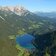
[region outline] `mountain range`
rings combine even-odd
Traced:
[[[23,28],[26,32],[30,32],[37,31],[34,33],[39,34],[47,33],[47,32],[56,30],[56,19],[45,17],[39,16],[29,11],[23,7],[19,6],[12,7],[6,6],[4,7],[0,7],[0,37],[4,37],[11,34],[17,34],[15,33],[19,30],[23,30]]]
[[[56,54],[54,54],[56,49],[55,46],[56,48],[56,30],[55,32],[56,28],[56,19],[54,17],[44,16],[43,14],[39,15],[41,14],[38,15],[38,13],[35,13],[31,12],[23,7],[21,6],[3,6],[5,7],[1,6],[0,7],[0,56],[19,56],[17,55],[22,56],[38,56],[36,55],[40,56],[44,56],[42,55],[43,51],[45,56],[50,56],[49,53],[52,55],[55,55],[56,56]],[[27,51],[29,50],[26,50],[19,45],[16,44],[15,37],[18,35],[22,37],[21,35],[25,33],[30,34],[34,36],[35,38],[34,43],[33,43],[36,48],[35,52],[33,53],[35,54],[33,54],[29,52]]]
[[[43,17],[55,18],[56,18],[56,12],[33,12],[36,14]]]

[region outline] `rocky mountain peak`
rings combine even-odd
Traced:
[[[14,8],[14,12],[18,15],[22,15],[28,12],[28,10],[21,6],[15,6]]]
[[[19,16],[23,15],[29,11],[22,6],[6,6],[2,7],[1,5],[0,10],[5,11],[11,11],[18,15],[21,15]]]

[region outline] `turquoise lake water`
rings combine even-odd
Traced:
[[[34,37],[33,36],[28,34],[26,34],[19,36],[18,34],[16,37],[16,44],[18,44],[23,47],[30,50],[34,48],[35,48],[33,44],[32,43],[33,39],[34,41]]]

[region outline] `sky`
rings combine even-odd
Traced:
[[[30,11],[35,12],[35,11],[44,12],[55,12],[56,10],[56,0],[0,0],[0,6],[14,6],[19,5],[24,7]]]

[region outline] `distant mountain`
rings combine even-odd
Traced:
[[[17,34],[18,30],[25,30],[27,32],[31,32],[36,31],[35,34],[42,34],[47,32],[56,30],[56,20],[46,17],[42,17],[35,14],[25,9],[23,8],[25,7],[0,7],[0,37],[5,37],[12,34]]]
[[[40,16],[45,17],[56,18],[56,12],[36,12],[34,13]]]

